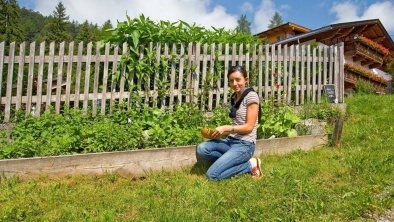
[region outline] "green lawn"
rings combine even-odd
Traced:
[[[15,178],[2,181],[0,185],[0,221],[14,221],[18,220],[35,221],[198,221],[357,221],[373,220],[368,216],[372,213],[379,214],[394,204],[394,96],[362,96],[347,99],[348,111],[341,148],[323,148],[307,152],[298,151],[282,156],[262,156],[265,177],[260,180],[255,180],[246,175],[220,182],[211,182],[204,177],[203,169],[189,167],[173,173],[165,172],[149,174],[146,178],[136,179],[126,178],[116,175],[73,177],[58,179],[42,178],[38,180],[22,182]]]

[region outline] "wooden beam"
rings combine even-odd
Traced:
[[[331,39],[337,35],[342,29],[340,27],[335,33],[325,38],[320,40],[321,41],[325,41],[329,39]]]
[[[386,39],[386,36],[381,36],[371,39],[372,40],[376,42],[380,43]]]
[[[378,63],[374,63],[370,65],[369,66],[370,69],[376,68],[378,68],[382,67],[382,64]]]
[[[370,25],[368,24],[367,24],[363,26],[358,28],[355,32],[356,34],[360,34]]]
[[[368,65],[368,66],[374,63],[374,61],[368,60],[363,60],[362,62],[361,60],[361,65],[364,66]]]
[[[355,26],[354,26],[350,28],[339,36],[336,38],[340,38],[345,37],[351,33],[355,28]]]

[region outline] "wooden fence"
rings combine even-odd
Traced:
[[[203,44],[195,43],[171,45],[158,43],[150,45],[139,53],[139,60],[132,64],[147,68],[141,71],[133,67],[127,67],[134,71],[128,71],[121,61],[122,56],[129,54],[131,48],[125,43],[121,46],[109,44],[88,43],[85,48],[82,42],[75,46],[73,42],[68,44],[62,43],[58,44],[50,43],[48,49],[45,42],[40,43],[37,51],[35,42],[30,43],[28,56],[26,50],[26,43],[6,45],[3,41],[0,45],[0,121],[9,122],[16,110],[21,109],[39,115],[52,106],[58,114],[64,106],[80,108],[86,111],[91,110],[93,115],[112,112],[119,102],[140,99],[141,104],[170,109],[185,102],[194,102],[203,110],[210,110],[228,103],[230,93],[227,81],[227,71],[231,65],[243,65],[248,72],[250,85],[256,89],[262,99],[271,99],[296,105],[301,105],[308,101],[321,102],[323,94],[323,84],[334,84],[336,96],[339,103],[343,103],[344,85],[344,64],[343,43],[332,46],[321,46],[313,47],[309,45],[269,45]],[[138,61],[145,61],[141,65]]]

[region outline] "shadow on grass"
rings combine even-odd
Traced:
[[[190,174],[195,175],[205,175],[208,169],[212,163],[208,161],[204,160],[198,160],[196,164],[193,165],[190,171]]]

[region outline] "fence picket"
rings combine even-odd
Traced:
[[[206,110],[205,109],[206,104],[206,100],[207,94],[206,96],[207,89],[206,83],[207,84],[206,80],[207,78],[207,55],[208,45],[205,43],[203,46],[203,56],[202,64],[203,62],[202,71],[201,85],[200,83],[201,89],[201,94],[200,99],[201,97],[200,106],[202,111]]]
[[[8,64],[7,83],[6,90],[6,102],[4,116],[4,122],[9,122],[11,113],[12,85],[14,60],[15,46],[15,42],[12,42],[10,45],[9,51]]]
[[[300,94],[301,99],[300,103],[303,104],[304,104],[305,94],[305,45],[302,45],[301,48],[301,96]]]
[[[275,62],[277,57],[276,56],[276,52],[275,45],[272,45],[271,48],[271,65],[270,82],[270,98],[274,98],[275,96],[275,88],[274,90],[276,68],[275,67]],[[280,45],[277,46],[280,47]]]
[[[216,74],[218,75],[217,80],[216,86],[217,84],[216,93],[216,103],[215,107],[218,108],[220,104],[221,98],[221,91],[220,93],[221,85],[221,77],[223,73],[223,71],[222,69],[218,69],[221,70]],[[222,43],[219,43],[218,48],[218,57],[214,60],[216,61],[220,61],[219,57],[220,58],[222,54]],[[223,74],[226,75],[226,73]]]
[[[307,45],[307,64],[306,62],[307,67],[307,71],[306,86],[306,92],[307,100],[309,101],[311,98],[311,61],[312,63],[311,54],[311,49],[310,45]]]
[[[268,91],[269,85],[269,65],[270,53],[269,55],[270,48],[268,44],[266,44],[265,51],[265,79],[264,83],[265,87],[264,90],[265,96],[265,100],[268,100],[269,94],[268,95],[269,89]]]
[[[26,108],[26,112],[30,112],[31,111],[32,99],[33,80],[35,62],[35,42],[33,42],[30,44],[29,57],[29,65],[28,72],[27,91],[27,95]],[[0,97],[1,99],[1,95]]]
[[[36,99],[36,110],[35,112],[36,116],[39,116],[41,112],[42,98],[42,91],[43,75],[45,59],[45,42],[42,42],[40,45],[39,64],[37,78],[37,85],[36,92],[37,90]]]
[[[330,46],[329,50],[330,54],[329,61],[329,84],[333,84],[334,68],[334,46]]]
[[[65,42],[61,42],[60,44],[58,62],[58,68],[57,79],[56,98],[55,107],[56,113],[60,113],[60,101],[62,85],[62,78],[64,57],[64,48]]]
[[[299,45],[296,45],[295,50],[295,69],[295,102],[296,100],[295,104],[298,105],[300,104],[300,89],[299,84],[300,82],[299,77],[299,73],[300,53],[300,49]]]
[[[259,45],[258,50],[258,83],[258,94],[260,99],[264,98],[263,97],[263,72],[262,68],[263,64],[263,46],[261,45]]]
[[[188,48],[187,65],[187,70],[186,87],[187,91],[186,96],[186,102],[188,103],[192,101],[193,90],[192,75],[192,70],[193,60],[192,58],[193,46],[191,42],[188,44]]]
[[[313,48],[312,65],[312,74],[313,72],[312,77],[312,101],[315,102],[316,102],[316,64],[317,60],[316,59],[317,57],[316,52],[317,52],[316,48]]]
[[[184,43],[181,43],[180,54],[179,67],[179,71],[178,88],[178,105],[182,105],[183,97],[182,99],[183,93],[182,94],[183,89],[184,73],[184,66],[185,58],[184,60],[185,54],[185,47]]]
[[[52,86],[53,70],[54,60],[55,46],[55,42],[51,42],[50,44],[49,55],[48,69],[47,80],[46,79],[47,83],[46,100],[46,111],[48,111],[51,104],[52,90]]]
[[[214,70],[215,52],[215,45],[213,42],[210,47],[211,51],[210,55],[210,59],[209,64],[210,62],[209,77],[210,75],[209,87],[210,91],[209,89],[208,107],[208,110],[211,111],[212,111],[213,105],[213,84]]]
[[[106,106],[106,99],[107,91],[108,77],[109,59],[109,55],[110,45],[111,44],[107,43],[105,45],[105,57],[103,75],[102,93],[101,106],[101,114],[105,114]]]
[[[121,66],[120,81],[120,87],[119,85],[120,90],[119,95],[119,103],[120,105],[123,101],[124,97],[124,92],[126,77],[126,66],[124,65]],[[128,53],[128,46],[126,42],[122,44],[122,56],[126,56]]]
[[[171,71],[170,82],[170,86],[169,97],[170,95],[169,101],[169,105],[170,111],[173,111],[174,105],[174,94],[175,84],[176,66],[176,60],[177,59],[173,58],[171,60]],[[175,43],[174,43],[172,47],[171,54],[171,56],[175,56],[177,53],[177,49]]]
[[[229,62],[229,45],[230,44],[226,43],[225,48],[225,64],[224,81],[224,87],[223,98],[224,104],[227,104],[228,100],[228,79],[227,75],[229,68],[228,64]]]
[[[97,100],[99,81],[100,63],[100,44],[98,41],[96,44],[95,67],[93,84],[93,91],[92,110],[92,116],[96,116],[97,112]]]
[[[84,92],[83,109],[85,114],[86,114],[88,109],[89,93],[90,72],[91,55],[92,49],[92,42],[89,42],[87,46],[86,66],[85,72],[84,87]]]
[[[321,92],[322,88],[321,84],[322,80],[322,47],[323,46],[319,45],[318,50],[318,55],[317,59],[318,63],[318,73],[317,94],[317,102],[319,103],[321,100]]]
[[[283,67],[284,65],[283,71],[284,69],[283,78],[283,102],[287,102],[287,90],[289,74],[288,71],[288,65],[289,59],[288,48],[287,43],[284,47],[283,54]]]
[[[323,71],[323,85],[328,84],[327,75],[328,66],[327,68],[328,62],[327,47],[328,46],[324,46],[323,55],[323,68],[324,66]]]
[[[24,72],[25,54],[25,42],[23,42],[20,44],[19,53],[19,58],[17,82],[16,102],[15,110],[17,110],[21,108],[22,97],[23,81]]]
[[[74,51],[74,42],[70,42],[69,44],[68,57],[67,69],[66,84],[66,96],[65,105],[68,106],[69,106],[70,100],[70,95],[72,80],[71,81],[73,63]]]
[[[81,77],[82,61],[83,43],[84,42],[80,42],[78,45],[78,49],[77,64],[75,88],[74,103],[74,108],[78,108],[79,107],[80,95],[80,87]]]
[[[116,76],[118,64],[118,60],[119,46],[117,43],[114,48],[114,56],[112,61],[112,65],[111,82],[111,86],[110,91],[111,89],[110,106],[110,113],[112,113],[114,108],[115,95],[117,82]]]
[[[287,85],[286,90],[287,88],[287,94],[286,99],[287,97],[287,103],[289,104],[291,103],[292,93],[292,89],[293,75],[293,71],[294,53],[294,45],[292,45],[290,46],[289,63],[289,71]]]

